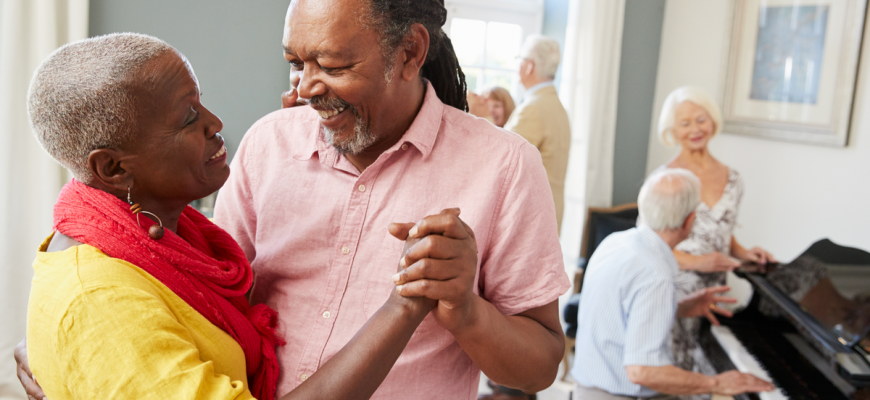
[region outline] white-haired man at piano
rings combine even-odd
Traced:
[[[595,251],[586,270],[578,317],[579,326],[576,337],[576,356],[572,374],[576,381],[574,399],[591,400],[658,398],[683,395],[712,394],[728,395],[773,390],[773,385],[752,375],[731,371],[714,376],[708,376],[680,369],[673,365],[668,347],[674,317],[707,317],[713,324],[719,324],[712,312],[731,316],[715,304],[736,300],[716,295],[729,289],[723,286],[703,289],[678,302],[676,298],[675,278],[679,267],[671,249],[688,237],[695,219],[695,209],[700,201],[700,182],[694,174],[684,169],[665,169],[651,175],[641,189],[638,202],[641,223],[635,228],[608,236]]]

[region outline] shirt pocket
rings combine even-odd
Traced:
[[[395,286],[392,280],[392,276],[398,271],[398,265],[405,242],[395,238],[387,231],[380,244],[373,262],[368,270],[366,282],[366,288],[364,306],[365,313],[368,319],[385,303]]]

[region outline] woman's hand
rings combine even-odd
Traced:
[[[281,100],[282,98],[282,108],[289,108],[301,105],[305,105],[305,103],[299,101],[297,88],[300,82],[300,78],[299,74],[293,74],[291,77],[291,89],[282,93]]]
[[[771,263],[776,263],[776,260],[770,253],[759,247],[753,247],[753,248],[746,250],[742,257],[740,257],[742,260],[762,265],[765,265]]]
[[[681,270],[689,270],[708,273],[715,272],[728,272],[740,267],[741,263],[719,252],[714,252],[698,256],[688,254],[678,250],[674,250],[674,254]]]
[[[468,325],[474,310],[475,299],[479,299],[473,291],[475,277],[477,270],[477,246],[474,234],[470,227],[459,218],[460,209],[446,209],[439,214],[424,218],[409,231],[409,238],[420,238],[419,242],[408,248],[408,252],[400,261],[403,269],[393,277],[397,292],[405,297],[424,297],[436,301],[437,307],[433,312],[434,319],[443,327],[452,333]]]
[[[17,375],[23,388],[28,396],[28,399],[34,399],[45,400],[47,399],[42,389],[38,384],[36,379],[32,374],[29,368],[29,364],[27,355],[26,338],[17,345],[14,351],[14,356],[17,366]]]
[[[405,269],[401,262],[412,247],[424,238],[420,237],[408,238],[408,232],[416,225],[413,223],[391,223],[388,228],[391,235],[405,242],[404,248],[401,255],[400,260],[397,264],[397,275],[403,273]],[[438,302],[434,300],[423,297],[414,298],[401,296],[394,290],[391,295],[389,301],[397,302],[408,305],[418,311],[427,313],[436,307]]]
[[[717,306],[718,303],[737,303],[735,298],[718,296],[719,294],[727,292],[731,289],[727,286],[719,286],[715,287],[710,287],[699,290],[689,295],[678,303],[677,316],[683,318],[690,318],[704,316],[714,325],[718,326],[719,322],[713,313],[716,313],[730,318],[734,315],[730,312]]]
[[[702,260],[699,271],[706,272],[723,272],[732,271],[737,268],[740,267],[741,263],[719,252],[714,252],[701,256]]]

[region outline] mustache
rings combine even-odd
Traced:
[[[304,103],[307,105],[316,107],[316,108],[332,110],[343,108],[353,108],[349,103],[340,98],[336,97],[328,97],[324,95],[315,96],[310,99],[304,100]]]

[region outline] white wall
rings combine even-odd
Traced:
[[[848,148],[834,148],[764,140],[728,134],[727,130],[711,142],[710,149],[714,157],[742,173],[746,187],[735,236],[745,246],[762,246],[782,260],[792,260],[816,240],[826,237],[839,244],[870,250],[870,116],[870,32],[865,32]],[[723,61],[726,36],[729,26],[729,0],[667,0],[663,27],[647,169],[647,173],[676,154],[677,149],[663,147],[654,133],[662,103],[670,91],[682,85],[699,85],[718,98],[722,98]]]

